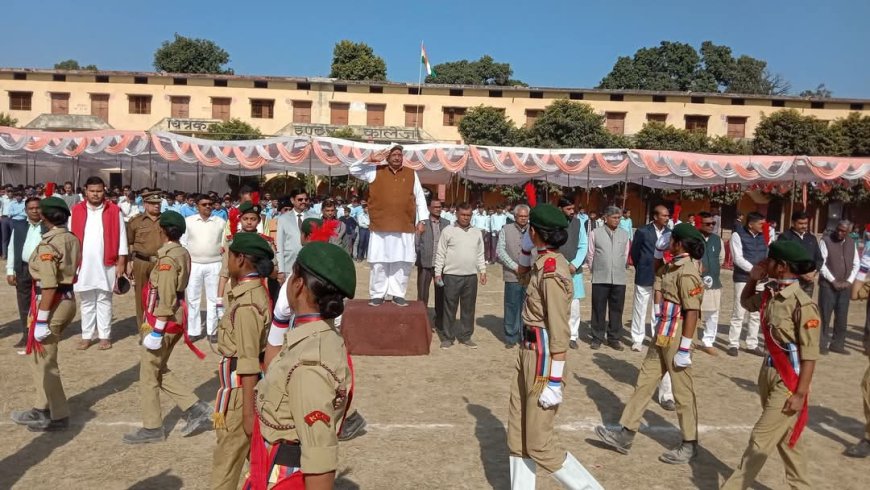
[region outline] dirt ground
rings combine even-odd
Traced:
[[[475,351],[459,345],[442,352],[433,338],[432,353],[428,357],[355,358],[358,388],[354,403],[368,421],[368,434],[341,445],[339,488],[388,489],[460,489],[509,488],[505,424],[516,350],[506,350],[502,343],[502,287],[500,267],[490,266],[490,283],[479,290],[474,339],[481,347]],[[114,349],[75,351],[80,326],[77,319],[68,329],[60,348],[60,369],[72,412],[71,429],[62,433],[34,434],[10,421],[10,411],[31,406],[33,388],[27,359],[11,347],[19,337],[13,287],[0,287],[0,392],[0,488],[57,489],[207,489],[215,440],[213,431],[183,439],[178,433],[180,412],[164,399],[166,443],[132,447],[121,443],[122,435],[140,425],[138,398],[138,356],[132,295],[115,298]],[[650,402],[641,431],[628,457],[600,447],[593,430],[598,423],[616,424],[632,389],[643,354],[606,348],[594,352],[584,343],[569,355],[564,403],[557,417],[559,443],[572,452],[606,488],[717,488],[736,467],[761,408],[755,388],[760,358],[742,353],[737,359],[695,352],[693,360],[699,407],[701,453],[693,465],[672,466],[657,462],[658,455],[680,441],[675,415]],[[803,437],[815,488],[859,489],[869,487],[870,460],[852,460],[841,455],[844,447],[860,439],[864,425],[859,385],[868,360],[859,350],[865,305],[857,302],[850,309],[847,347],[851,355],[829,354],[818,364],[813,385],[809,426]],[[214,400],[218,357],[210,351],[205,361],[199,361],[184,347],[177,348],[170,364],[205,401]],[[775,453],[762,471],[756,488],[785,489],[783,466]],[[730,274],[726,272],[718,345],[726,341],[732,301]],[[367,297],[368,266],[359,263],[358,295]],[[623,321],[629,323],[633,294],[629,285]],[[558,488],[553,480],[541,473],[538,488]],[[590,316],[588,298],[583,301],[583,336]],[[414,274],[408,296],[415,298]]]

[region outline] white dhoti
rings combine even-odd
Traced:
[[[388,296],[405,298],[411,268],[416,259],[415,238],[415,233],[398,233],[376,232],[372,231],[370,237],[367,259],[371,265],[370,284],[370,298],[383,298]]]

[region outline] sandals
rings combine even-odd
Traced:
[[[93,345],[93,341],[90,339],[82,339],[77,347],[77,350],[83,351],[88,349]]]
[[[112,348],[112,344],[110,340],[106,339],[102,339],[99,341],[98,350],[104,351]]]

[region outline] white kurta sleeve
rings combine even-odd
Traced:
[[[415,200],[416,213],[417,217],[415,225],[420,222],[426,219],[429,213],[424,192],[418,176],[416,172],[414,172],[414,185],[413,189]]]
[[[120,239],[119,250],[118,252],[119,256],[126,256],[129,254],[128,247],[126,229],[123,212],[119,212],[120,227]]]
[[[364,161],[358,161],[349,165],[349,172],[354,177],[363,180],[368,183],[372,183],[375,179],[376,175],[377,166]]]

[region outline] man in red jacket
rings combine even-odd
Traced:
[[[120,210],[115,204],[105,198],[105,184],[101,178],[95,176],[87,179],[85,183],[85,200],[73,206],[71,212],[71,231],[78,238],[82,245],[82,254],[77,281],[73,287],[80,300],[81,305],[82,341],[77,349],[84,350],[93,345],[95,329],[98,334],[100,350],[111,349],[112,295],[117,279],[124,273],[128,250],[126,231]]]

